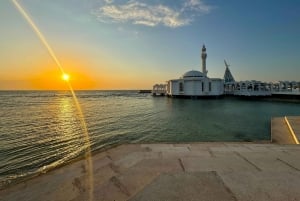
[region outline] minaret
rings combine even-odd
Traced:
[[[202,55],[201,53],[202,61],[202,73],[206,76],[207,76],[207,72],[208,72],[206,69],[206,61],[207,55],[205,45],[203,45],[202,50]]]

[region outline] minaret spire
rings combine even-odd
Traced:
[[[206,60],[207,56],[206,49],[205,45],[203,43],[201,58],[202,56],[202,73],[206,76],[207,76],[207,72],[208,72],[206,69]]]

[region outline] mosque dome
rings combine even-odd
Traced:
[[[190,70],[192,71],[189,71],[183,74],[183,78],[187,78],[198,77],[205,77],[203,73],[199,71],[194,70]]]

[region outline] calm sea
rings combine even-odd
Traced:
[[[174,99],[163,97],[153,97],[149,94],[140,94],[136,91],[77,91],[76,93],[84,115],[90,140],[92,150],[99,150],[109,146],[122,143],[157,142],[187,142],[210,141],[243,141],[270,140],[270,121],[272,116],[300,115],[300,103],[294,103],[267,101],[242,100],[235,98],[228,98],[208,100]],[[67,91],[0,91],[0,188],[9,183],[37,173],[64,163],[84,153],[86,143],[79,113],[71,94]]]

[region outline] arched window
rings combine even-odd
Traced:
[[[179,85],[179,91],[182,91],[180,92],[184,91],[184,86],[182,82],[180,82]]]

